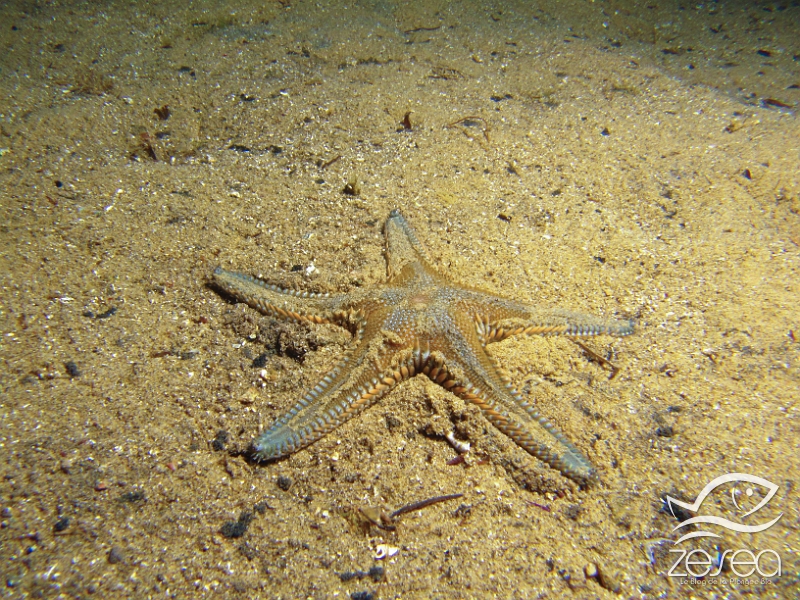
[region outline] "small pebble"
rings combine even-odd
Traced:
[[[224,430],[220,430],[212,442],[212,449],[215,451],[221,451],[225,449],[225,446],[229,438],[228,432]]]
[[[54,525],[53,530],[57,533],[65,531],[69,527],[70,521],[69,517],[63,517],[57,521]]]
[[[107,559],[110,564],[117,564],[123,562],[124,558],[122,552],[117,546],[112,547],[107,556]]]
[[[584,573],[587,578],[594,578],[598,577],[599,573],[598,574],[597,566],[593,563],[589,563],[584,568]]]
[[[233,539],[242,537],[245,533],[254,516],[252,512],[246,511],[242,511],[237,521],[228,521],[221,527],[220,532],[225,538]]]
[[[656,435],[662,437],[671,437],[674,435],[674,431],[672,427],[668,425],[664,426],[661,426],[656,429]]]
[[[75,378],[80,376],[81,372],[76,363],[72,361],[69,361],[63,364],[67,373],[71,378]]]

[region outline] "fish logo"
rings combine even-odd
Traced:
[[[683,502],[666,495],[665,499],[671,513],[675,516],[673,505],[677,506],[696,514],[709,494],[721,485],[732,482],[744,482],[763,487],[769,491],[756,505],[739,518],[743,519],[763,508],[773,497],[778,489],[777,485],[763,478],[745,473],[730,473],[715,478],[705,486],[698,496],[694,503]],[[698,515],[685,520],[678,524],[672,531],[676,531],[689,525],[714,524],[739,533],[757,533],[765,530],[772,526],[782,517],[782,512],[769,522],[753,525],[747,525],[729,520],[718,516],[708,515]],[[675,542],[676,545],[686,540],[699,537],[722,537],[717,534],[707,531],[700,530],[686,533]],[[737,502],[737,487],[732,487],[731,492],[731,497],[736,510],[744,510],[740,503],[744,504],[744,499],[740,498]],[[746,487],[745,494],[747,499],[752,498],[754,493],[752,487]]]

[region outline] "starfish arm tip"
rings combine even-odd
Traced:
[[[273,430],[275,429],[264,432],[251,443],[249,455],[257,462],[266,462],[286,456],[292,453],[295,446],[293,433],[288,432],[284,430]]]
[[[612,328],[610,328],[610,333],[620,336],[625,336],[633,334],[635,331],[635,324],[633,320],[621,320]]]

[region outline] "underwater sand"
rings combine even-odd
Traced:
[[[283,2],[104,3],[6,2],[0,9],[0,385],[0,596],[12,598],[740,598],[797,598],[800,572],[798,502],[800,299],[800,5],[796,3],[565,2],[367,3]],[[339,293],[386,281],[382,225],[393,207],[402,210],[438,268],[458,281],[524,301],[635,320],[636,334],[620,339],[597,337],[582,342],[619,369],[616,377],[567,338],[517,338],[489,348],[517,387],[583,451],[600,473],[600,482],[583,489],[530,456],[485,421],[478,411],[421,376],[404,384],[371,409],[289,459],[261,466],[247,461],[240,452],[345,353],[351,335],[339,328],[281,324],[221,295],[208,283],[215,265],[262,276],[283,287]],[[684,581],[669,575],[679,520],[664,510],[664,495],[692,502],[711,479],[730,472],[755,474],[779,486],[757,522],[784,515],[767,531],[684,542],[698,548],[773,550],[782,560],[782,575],[756,582]],[[464,496],[406,514],[390,532],[363,518],[428,498],[459,493]],[[730,518],[731,501],[756,502],[727,486],[703,507]],[[463,464],[442,435],[450,430],[472,446]]]

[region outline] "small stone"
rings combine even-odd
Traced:
[[[228,432],[224,430],[220,430],[214,439],[211,444],[213,451],[221,451],[225,449],[225,446],[229,438]]]
[[[673,437],[674,431],[672,427],[668,425],[664,426],[661,426],[656,429],[656,435],[662,437]]]
[[[117,546],[113,546],[110,550],[107,556],[107,559],[110,564],[118,564],[124,562],[124,557],[121,550]]]
[[[245,533],[254,516],[252,512],[246,511],[242,511],[237,521],[231,521],[227,522],[221,527],[220,532],[225,538],[233,539],[242,537]]]
[[[59,533],[65,531],[69,527],[70,521],[69,517],[63,517],[55,523],[53,528],[55,533]]]
[[[292,485],[292,481],[289,477],[281,475],[277,480],[277,484],[280,489],[284,491],[288,491],[288,490]]]
[[[75,378],[80,376],[81,372],[79,368],[76,363],[72,361],[69,361],[63,364],[67,373],[71,378]]]

